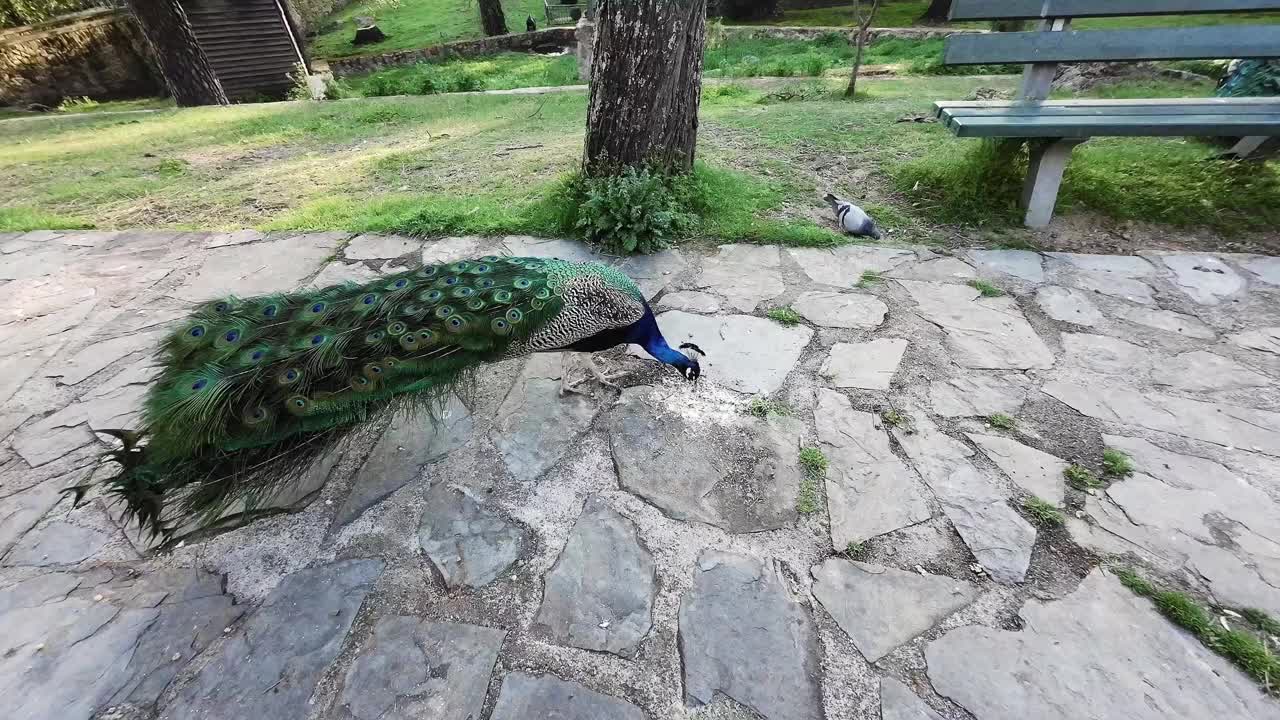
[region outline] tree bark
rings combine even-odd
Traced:
[[[929,6],[919,19],[922,22],[933,24],[941,24],[947,22],[952,3],[952,0],[932,0]]]
[[[486,35],[491,36],[508,34],[505,16],[501,6],[500,0],[478,0],[482,26]]]
[[[706,23],[706,0],[601,0],[594,43],[583,169],[588,176],[614,175],[629,166],[644,166],[672,175],[691,171],[695,152]]]
[[[169,91],[179,106],[217,105],[229,104],[227,97],[192,29],[187,16],[178,0],[130,0],[129,5],[144,34],[154,51]]]
[[[854,0],[854,11],[857,25],[856,54],[850,77],[850,81],[845,93],[846,97],[852,99],[856,98],[856,86],[869,28],[874,20],[875,15],[878,10],[880,0],[873,0],[872,5],[868,13],[863,17],[861,6],[861,0]]]

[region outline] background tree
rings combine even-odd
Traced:
[[[854,14],[856,25],[856,53],[849,84],[844,95],[849,98],[854,98],[856,93],[856,85],[868,32],[878,8],[880,0],[873,0],[870,8],[864,17],[862,0],[854,0]]]
[[[500,0],[478,0],[482,28],[486,35],[490,36],[503,35],[508,33],[505,17]]]
[[[669,174],[691,171],[695,150],[706,25],[706,0],[600,0],[594,46],[583,167],[587,176],[615,175],[627,166],[644,166]]]
[[[919,19],[921,22],[931,24],[942,24],[947,22],[952,3],[952,0],[932,0],[929,6]]]
[[[129,6],[154,52],[169,91],[179,106],[225,105],[229,102],[222,87],[194,33],[186,14],[178,0],[129,0]]]

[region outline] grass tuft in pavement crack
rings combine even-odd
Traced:
[[[785,403],[761,396],[757,396],[752,399],[748,407],[748,413],[753,416],[760,418],[766,418],[770,416],[792,416],[792,409]]]
[[[1102,487],[1102,483],[1098,479],[1089,469],[1077,464],[1072,464],[1063,470],[1063,475],[1071,485],[1077,489],[1084,490]]]
[[[999,297],[1005,295],[1004,291],[987,281],[978,279],[979,280],[971,280],[968,284],[975,289],[978,290],[983,297]]]
[[[1221,620],[1216,622],[1209,611],[1186,593],[1160,589],[1128,567],[1113,571],[1122,583],[1136,594],[1150,599],[1165,617],[1195,635],[1205,646],[1226,658],[1262,684],[1264,690],[1274,696],[1280,696],[1280,658],[1268,644],[1279,645],[1271,630],[1280,629],[1280,625],[1264,612],[1256,609],[1247,609],[1240,613],[1224,613]],[[1227,615],[1238,615],[1250,623],[1262,637],[1246,628],[1233,627],[1226,619]]]
[[[987,418],[988,422],[992,427],[1003,430],[1010,431],[1014,430],[1016,426],[1016,422],[1014,418],[1004,413],[994,413]]]
[[[871,270],[865,270],[862,274],[857,284],[858,287],[863,288],[867,288],[883,280],[881,273]]]
[[[789,307],[771,308],[766,314],[771,319],[781,324],[789,327],[801,323],[801,316],[793,309]]]
[[[1135,467],[1130,457],[1124,453],[1113,448],[1106,448],[1103,453],[1103,460],[1102,462],[1105,473],[1110,476],[1121,477],[1125,477],[1133,474]]]
[[[1024,500],[1023,507],[1037,525],[1044,527],[1055,527],[1064,525],[1064,517],[1055,505],[1038,497],[1033,496]]]
[[[820,511],[819,498],[819,485],[825,478],[828,468],[828,460],[818,447],[804,447],[799,454],[799,461],[802,467],[802,474],[796,508],[799,513],[807,515]]]

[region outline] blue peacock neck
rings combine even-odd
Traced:
[[[627,341],[640,346],[654,358],[666,364],[678,366],[687,363],[686,355],[670,347],[660,331],[653,313],[646,305],[645,312],[641,319],[631,325]]]

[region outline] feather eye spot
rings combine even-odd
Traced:
[[[286,408],[291,414],[298,415],[304,415],[308,413],[311,403],[304,395],[293,395],[286,399]]]
[[[465,329],[468,323],[462,316],[455,315],[448,319],[446,323],[446,328],[451,332],[455,333],[460,332]]]
[[[511,308],[506,312],[505,316],[508,321],[513,324],[519,323],[523,319],[523,314],[519,309]]]
[[[512,293],[506,290],[498,290],[493,294],[493,298],[496,302],[503,303],[509,303],[513,298]]]
[[[200,338],[204,336],[206,332],[206,328],[201,325],[196,325],[189,329],[188,335],[193,338]]]
[[[372,390],[374,386],[374,382],[364,375],[356,375],[351,378],[349,382],[351,389],[357,392],[366,392]]]
[[[433,342],[435,338],[435,332],[425,329],[418,332],[419,341],[424,344],[427,344]]]
[[[495,286],[495,282],[492,278],[482,278],[477,282],[477,286],[482,289],[489,289]]]
[[[274,304],[265,306],[262,310],[262,315],[267,318],[275,318],[279,311],[279,306]]]
[[[514,287],[521,290],[529,289],[533,284],[530,279],[522,277],[517,277],[513,282]]]
[[[301,371],[295,368],[287,368],[279,373],[277,380],[280,385],[289,385],[295,383],[301,379],[302,375]]]
[[[362,297],[361,302],[363,305],[368,306],[372,305],[377,301],[377,296],[372,293],[368,293]]]
[[[447,318],[453,314],[454,310],[452,306],[445,305],[438,308],[435,313],[438,318],[443,319]]]
[[[261,361],[266,355],[266,351],[260,349],[252,352],[250,356],[250,360],[254,362]]]
[[[409,304],[400,309],[401,314],[408,316],[413,316],[419,314],[423,310],[418,306],[413,304]]]
[[[464,272],[470,267],[470,263],[464,261],[460,261],[451,265],[449,269],[453,272]]]
[[[408,351],[412,351],[418,348],[418,338],[416,334],[410,333],[402,336],[399,341],[402,348]]]
[[[455,288],[452,294],[456,298],[467,298],[474,294],[474,290],[470,287],[463,286]]]
[[[396,320],[387,326],[386,331],[390,336],[399,336],[406,332],[408,328],[406,324]]]
[[[482,299],[478,298],[474,298],[467,303],[467,309],[474,311],[478,311],[484,309],[485,303]]]
[[[268,419],[268,412],[263,406],[254,406],[256,407],[246,408],[242,416],[245,424],[251,426],[260,424]]]
[[[431,304],[439,302],[444,296],[443,292],[437,289],[421,293],[418,297],[419,300]]]
[[[511,327],[509,323],[504,318],[496,318],[491,323],[491,328],[496,335],[504,336],[510,333]]]
[[[455,276],[449,276],[444,279],[444,283],[449,286],[456,285],[459,280],[459,278]]]
[[[547,287],[542,287],[535,292],[534,297],[538,299],[545,300],[549,299],[551,296],[551,292]]]
[[[418,271],[418,274],[423,277],[430,277],[435,276],[438,272],[438,268],[434,266],[425,266]]]
[[[385,368],[389,370],[393,369],[400,365],[400,360],[392,356],[387,357],[383,358],[382,363]]]
[[[366,363],[363,369],[364,375],[370,379],[374,379],[382,377],[385,371],[382,365],[376,362]]]
[[[227,312],[231,309],[230,303],[226,301],[218,301],[212,308],[214,312],[219,314],[223,314]]]
[[[324,302],[318,302],[313,304],[310,308],[310,312],[314,314],[320,314],[324,312],[328,305]]]
[[[492,270],[492,266],[486,263],[482,263],[475,266],[471,271],[476,274],[486,274]]]
[[[328,337],[322,334],[318,334],[311,337],[310,344],[313,348],[324,344]]]
[[[194,391],[198,391],[204,389],[208,384],[208,380],[205,378],[200,378],[193,382],[190,388]]]
[[[381,330],[377,330],[366,335],[365,340],[367,344],[375,344],[381,341],[386,336],[385,332]]]
[[[240,331],[237,329],[233,329],[228,331],[223,335],[223,339],[228,343],[234,343],[239,340],[240,336]]]

